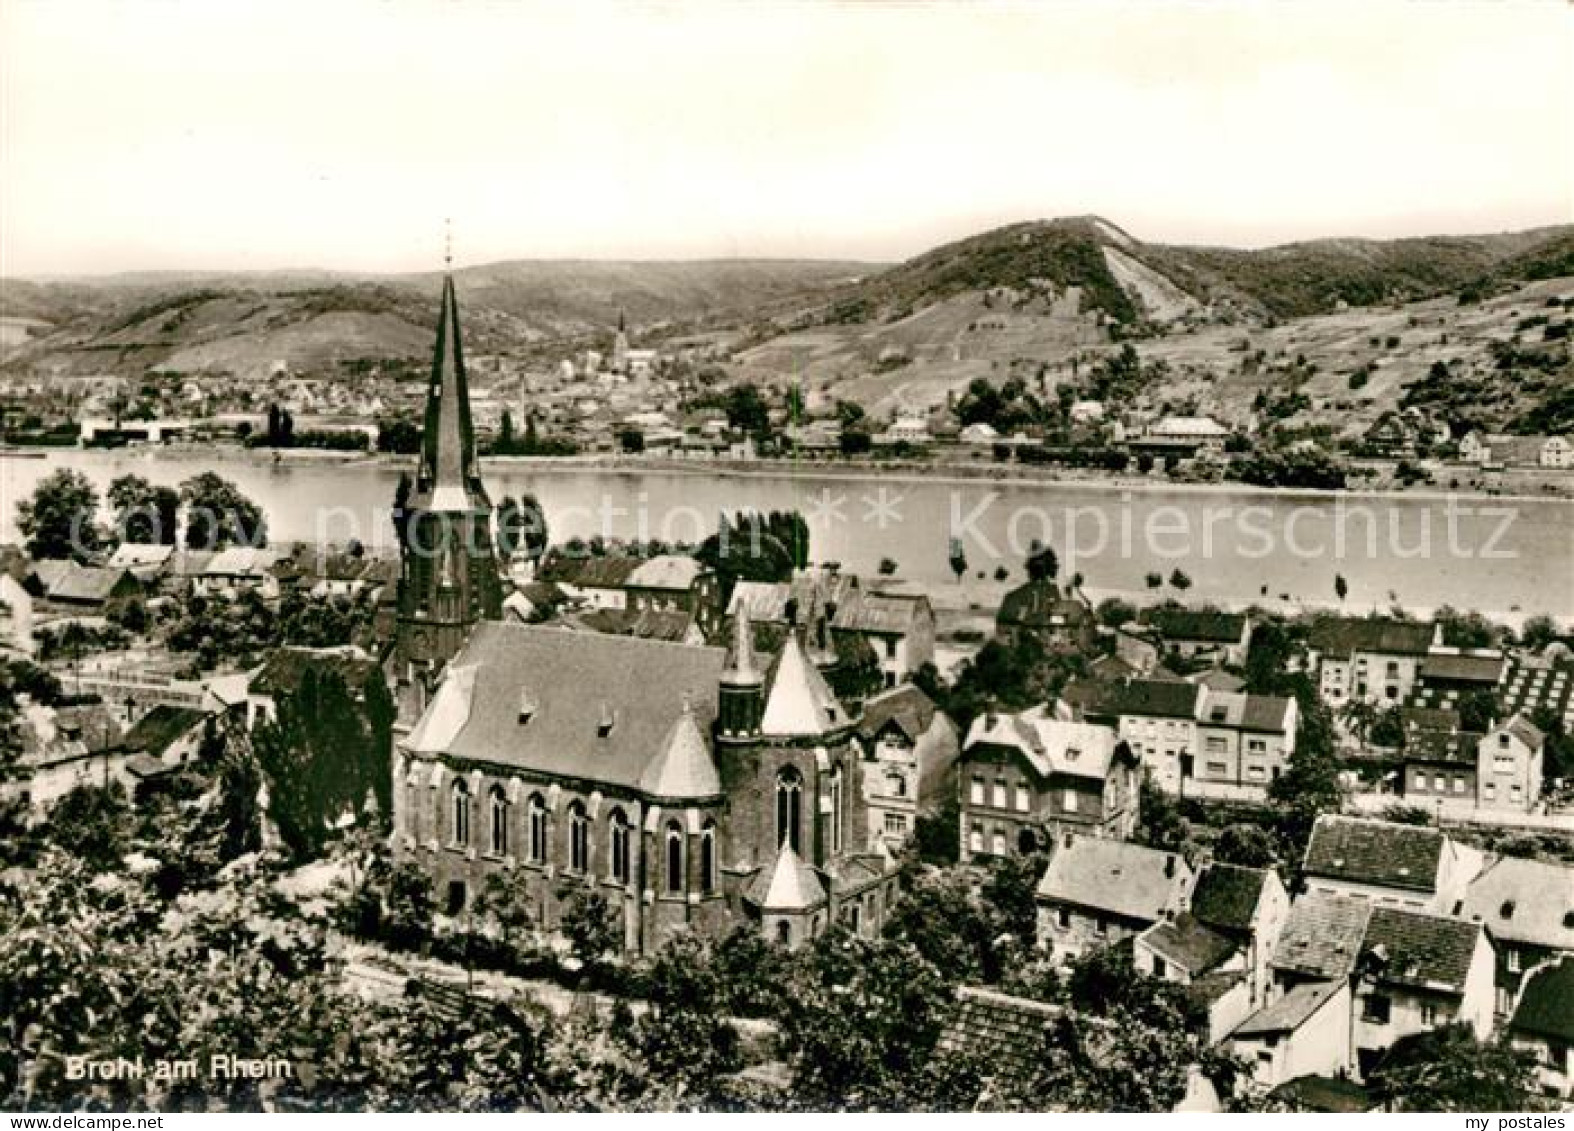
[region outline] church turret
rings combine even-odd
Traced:
[[[464,366],[456,293],[451,274],[444,279],[417,476],[407,504],[401,550],[397,654],[403,678],[421,672],[432,676],[459,650],[477,620],[501,618],[501,583],[491,527],[491,504],[481,480]]]
[[[726,667],[722,675],[719,688],[718,721],[719,738],[725,739],[747,739],[758,735],[764,707],[764,677],[758,666],[753,650],[753,630],[746,607],[741,601],[732,623],[732,634]]]

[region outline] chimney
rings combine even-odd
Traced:
[[[1176,857],[1172,854],[1166,855],[1164,873],[1166,878],[1170,879],[1174,878],[1176,870]]]
[[[784,614],[789,628],[796,628],[797,624],[798,610],[798,602],[796,598],[789,597],[785,603],[784,608]]]

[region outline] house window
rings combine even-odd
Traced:
[[[791,930],[789,922],[785,920],[778,920],[776,924],[776,940],[778,944],[784,947],[789,946],[791,942]]]
[[[1166,963],[1162,957],[1155,955],[1152,961],[1152,974],[1154,978],[1159,979],[1165,978],[1167,970]]]
[[[888,812],[884,814],[883,823],[884,831],[887,835],[898,836],[906,835],[906,817],[901,814]]]
[[[684,887],[683,833],[678,821],[671,821],[666,825],[665,842],[665,869],[666,889],[668,893],[681,893]]]
[[[1489,801],[1494,800],[1496,790],[1495,783],[1488,782],[1483,785],[1483,794],[1485,799]]]
[[[1262,739],[1250,739],[1248,742],[1248,748],[1250,752],[1257,753],[1262,753],[1266,752],[1267,746],[1266,741]]]
[[[717,877],[715,835],[715,826],[713,822],[707,822],[702,830],[700,838],[700,857],[701,887],[703,892],[708,894],[714,892],[717,886]]]
[[[1005,856],[1007,851],[1006,842],[1006,836],[1004,831],[1001,827],[997,826],[992,830],[991,841],[991,852],[997,856]]]
[[[575,872],[584,872],[588,870],[589,856],[589,819],[582,803],[575,801],[569,808],[568,813],[570,858],[569,869]]]
[[[1388,1024],[1391,1011],[1391,1000],[1386,996],[1373,994],[1364,1000],[1362,1017],[1363,1021],[1375,1024]]]
[[[800,825],[803,783],[801,776],[795,768],[789,766],[779,772],[776,781],[776,844],[788,844],[796,851],[800,851]]]
[[[1505,949],[1505,958],[1507,970],[1512,973],[1518,973],[1521,969],[1521,961],[1520,954],[1516,948],[1510,947]]]
[[[887,793],[894,797],[905,797],[907,792],[907,780],[905,774],[897,770],[889,770],[885,776]]]
[[[991,803],[993,808],[1004,809],[1008,808],[1007,789],[1007,782],[1002,777],[994,780]]]
[[[1211,753],[1225,753],[1228,749],[1228,742],[1224,737],[1214,736],[1209,736],[1206,741],[1206,752]]]
[[[894,637],[885,639],[885,651],[887,659],[895,659],[897,655],[898,640]]]
[[[1062,930],[1069,930],[1071,926],[1071,914],[1069,909],[1064,907],[1056,908],[1056,919],[1058,928]]]
[[[461,779],[455,779],[451,788],[450,839],[452,846],[463,848],[469,845],[470,803],[468,784]]]
[[[1247,766],[1247,776],[1254,781],[1262,781],[1266,779],[1267,775],[1265,767],[1259,765],[1253,764]]]
[[[969,851],[974,855],[983,853],[984,839],[984,834],[982,826],[974,825],[970,827],[969,836]]]
[[[508,847],[508,802],[502,787],[494,785],[489,792],[490,835],[489,842],[491,854],[497,856],[507,855]]]
[[[843,845],[844,807],[844,781],[842,769],[839,765],[833,768],[829,778],[829,792],[831,805],[830,824],[830,848],[832,853],[840,853]]]
[[[1207,772],[1211,775],[1220,777],[1227,776],[1228,772],[1228,767],[1225,762],[1211,761],[1207,763]]]
[[[1434,789],[1438,792],[1445,792],[1447,785],[1444,775],[1436,774],[1434,777]]]
[[[971,778],[969,800],[973,805],[983,805],[985,801],[985,787],[984,778],[976,775]]]
[[[1101,937],[1108,935],[1108,925],[1105,919],[1102,915],[1096,915],[1093,924],[1094,933]]]
[[[1457,774],[1452,777],[1453,792],[1456,794],[1462,794],[1465,790],[1465,782],[1462,775]]]
[[[1018,783],[1015,788],[1015,809],[1020,812],[1027,812],[1030,808],[1030,796],[1029,791],[1024,784]]]
[[[1421,1024],[1426,1027],[1432,1027],[1436,1025],[1437,1021],[1437,1010],[1435,1004],[1428,1002],[1423,1002],[1420,1008]]]
[[[615,809],[609,817],[610,869],[610,877],[619,883],[628,884],[630,876],[630,827],[627,819],[620,809]]]
[[[540,794],[533,794],[527,804],[527,816],[529,851],[530,863],[545,864],[547,856],[547,815],[544,800]]]
[[[1062,790],[1062,807],[1064,812],[1076,812],[1078,809],[1078,796],[1076,790],[1069,788]]]

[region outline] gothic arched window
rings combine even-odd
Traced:
[[[570,805],[568,812],[569,838],[569,869],[576,872],[585,872],[589,865],[589,820],[582,803],[576,801]]]
[[[836,765],[829,776],[829,793],[831,805],[830,840],[830,851],[835,854],[842,851],[845,817],[844,810],[845,786],[842,766]]]
[[[784,843],[788,844],[796,851],[801,851],[800,830],[803,784],[802,777],[795,768],[789,766],[779,772],[776,779],[776,843],[779,848]]]
[[[717,885],[716,842],[716,831],[714,822],[707,821],[701,832],[699,849],[700,853],[701,890],[708,894],[715,891]]]
[[[495,784],[489,792],[490,835],[489,840],[491,854],[498,856],[506,855],[508,851],[508,816],[509,804],[503,788]]]
[[[457,847],[466,847],[469,843],[470,809],[469,787],[464,780],[456,778],[451,787],[450,835],[451,844]]]
[[[620,809],[615,809],[609,817],[610,863],[610,875],[612,879],[625,884],[630,880],[630,827],[627,819]]]
[[[681,825],[676,821],[671,821],[666,825],[665,842],[665,856],[666,890],[670,893],[681,893],[684,889],[684,839]]]
[[[537,793],[531,796],[527,804],[527,813],[529,861],[536,864],[545,864],[547,856],[547,815],[544,799]]]

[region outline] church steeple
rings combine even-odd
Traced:
[[[430,510],[470,510],[477,504],[489,505],[478,473],[475,441],[459,325],[457,299],[452,274],[445,274],[432,368],[428,387],[420,467],[416,487],[417,495],[430,496]]]
[[[401,678],[433,677],[460,648],[478,620],[501,618],[502,583],[493,541],[491,505],[480,476],[464,363],[455,285],[451,274],[445,273],[416,480],[407,505],[401,549],[397,654],[402,663]]]

